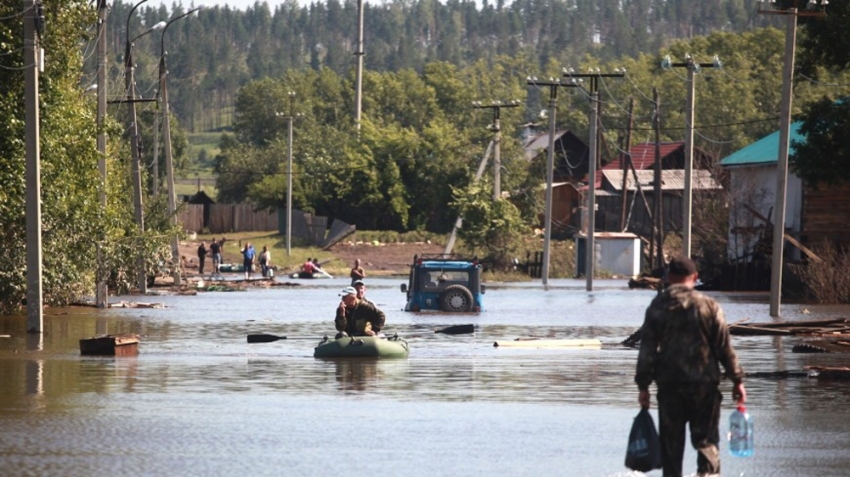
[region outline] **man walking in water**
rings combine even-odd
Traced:
[[[689,424],[692,445],[698,451],[697,472],[699,476],[720,475],[719,440],[719,419],[722,396],[718,388],[721,375],[719,365],[723,364],[727,377],[733,381],[733,397],[740,405],[746,401],[746,393],[743,383],[743,373],[731,344],[728,329],[722,310],[716,301],[695,290],[697,271],[695,263],[687,257],[677,256],[670,261],[667,272],[668,287],[655,298],[647,309],[643,325],[635,380],[639,389],[639,405],[647,410],[650,405],[649,386],[654,379],[658,388],[657,396],[663,473],[664,477],[681,477],[685,438],[685,425]]]

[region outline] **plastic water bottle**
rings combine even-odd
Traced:
[[[753,426],[753,419],[747,412],[744,404],[739,404],[736,411],[731,414],[729,420],[729,448],[731,455],[738,457],[749,457],[753,455],[754,451]]]

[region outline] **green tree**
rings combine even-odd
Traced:
[[[850,181],[850,146],[844,133],[850,129],[850,97],[845,97],[836,102],[827,97],[806,106],[798,131],[807,138],[803,141],[791,141],[792,153],[789,159],[793,172],[811,185],[825,184],[836,185]]]
[[[44,299],[50,305],[66,304],[92,292],[97,268],[96,244],[102,243],[104,252],[103,264],[117,276],[134,276],[136,258],[150,250],[166,244],[167,240],[154,225],[146,235],[138,233],[133,220],[132,196],[128,195],[130,164],[117,158],[129,157],[128,148],[119,140],[123,128],[110,119],[106,126],[110,147],[107,153],[108,182],[103,184],[97,168],[99,154],[96,147],[95,105],[93,99],[79,90],[83,59],[79,46],[96,20],[95,13],[84,0],[44,0],[46,26],[40,42],[46,53],[45,69],[40,78],[40,123]],[[0,228],[7,259],[0,263],[0,312],[11,312],[18,308],[26,292],[25,161],[24,69],[33,66],[24,64],[21,32],[23,28],[20,5],[6,2],[0,6],[0,121]],[[100,206],[99,195],[103,191],[108,197],[107,207]],[[146,256],[145,268],[156,259]]]
[[[493,201],[490,188],[480,185],[474,185],[464,189],[453,188],[454,200],[451,204],[463,218],[463,224],[458,234],[472,254],[480,255],[493,262],[496,268],[506,268],[519,249],[522,236],[528,232],[528,228],[521,219],[519,211],[510,201],[503,199]]]
[[[845,138],[850,122],[850,97],[845,95],[837,97],[835,89],[826,92],[821,98],[806,105],[798,118],[801,122],[800,132],[806,136],[806,141],[793,141],[790,162],[792,170],[811,185],[846,183],[850,178],[847,167],[850,162],[850,149]],[[847,69],[850,64],[850,42],[846,34],[850,25],[850,2],[831,2],[826,9],[827,16],[809,19],[806,23],[806,34],[803,38],[800,62],[802,79],[813,81],[818,79],[828,86],[832,83],[847,84],[850,80]]]

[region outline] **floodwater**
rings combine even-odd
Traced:
[[[0,318],[0,355],[0,476],[79,476],[102,475],[167,476],[320,476],[403,475],[408,477],[461,476],[630,476],[623,464],[630,423],[638,410],[634,373],[636,350],[548,350],[493,348],[493,341],[519,337],[594,338],[616,344],[637,329],[654,291],[625,289],[623,281],[596,281],[595,291],[586,293],[584,280],[552,280],[548,292],[538,284],[489,284],[485,298],[486,311],[476,315],[403,313],[402,279],[370,279],[368,295],[388,316],[386,331],[410,337],[411,357],[397,361],[323,361],[312,358],[312,348],[321,336],[331,333],[338,292],[349,280],[300,281],[299,287],[202,293],[197,296],[115,297],[111,299],[165,303],[165,309],[50,309],[45,315],[45,334],[26,335],[24,317]],[[722,442],[724,476],[845,476],[850,474],[850,382],[825,382],[810,378],[767,379],[753,377],[747,381],[748,407],[756,422],[756,450],[754,458],[732,458]],[[847,355],[791,353],[795,338],[733,337],[745,371],[802,370],[805,365],[847,366]],[[143,335],[138,357],[80,357],[78,339],[105,332]],[[729,320],[770,321],[765,294],[713,294],[722,304]],[[850,317],[850,307],[823,307],[783,304],[784,320]],[[431,330],[468,322],[477,326],[475,335],[448,336]],[[289,336],[288,340],[247,345],[246,334],[263,332]],[[732,408],[730,383],[725,382],[721,436]],[[689,448],[685,455],[685,473],[695,472],[696,454]]]

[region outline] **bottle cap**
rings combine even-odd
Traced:
[[[743,403],[739,403],[737,406],[737,410],[742,413],[744,413],[746,412],[746,408]]]

